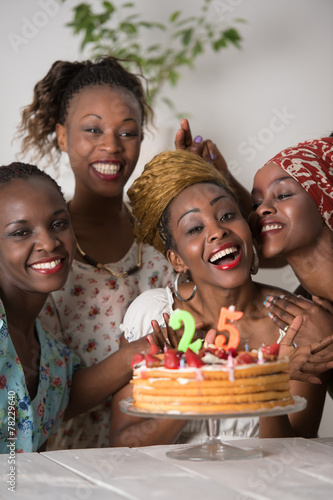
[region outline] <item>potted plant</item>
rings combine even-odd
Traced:
[[[174,11],[164,23],[142,19],[134,2],[117,5],[108,1],[101,1],[98,14],[91,3],[81,2],[73,8],[73,19],[66,25],[73,29],[74,34],[82,36],[82,40],[80,48],[81,52],[88,50],[89,56],[94,58],[106,54],[122,59],[124,65],[129,71],[137,72],[139,66],[147,84],[147,92],[150,105],[154,108],[159,100],[165,103],[173,110],[175,115],[179,116],[173,103],[164,93],[163,89],[166,83],[175,86],[181,77],[181,72],[184,67],[194,68],[196,59],[209,49],[216,52],[233,45],[240,49],[242,39],[237,29],[233,26],[224,26],[221,22],[221,15],[217,15],[216,8],[216,3],[211,0],[203,0],[198,15],[185,16],[181,10]],[[144,30],[149,32],[149,43],[146,42]],[[245,22],[241,18],[234,22]]]

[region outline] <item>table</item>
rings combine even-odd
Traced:
[[[200,462],[171,459],[166,456],[166,451],[188,446],[181,445],[156,446],[137,448],[117,448],[74,450],[19,454],[15,456],[15,493],[8,491],[9,455],[0,455],[0,499],[31,500],[41,499],[54,500],[152,500],[206,500],[268,500],[312,500],[333,498],[333,438],[310,440],[301,438],[279,439],[253,439],[232,440],[232,445],[244,448],[260,449],[265,455],[261,458],[232,461],[212,461]]]

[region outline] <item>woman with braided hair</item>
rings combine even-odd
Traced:
[[[85,366],[94,365],[110,354],[116,356],[114,376],[126,382],[130,377],[129,365],[119,352],[120,336],[119,326],[129,305],[142,291],[170,283],[173,278],[173,270],[164,257],[151,246],[135,241],[131,212],[123,199],[124,187],[136,166],[143,137],[143,130],[151,114],[140,77],[126,71],[117,59],[110,56],[93,61],[74,62],[56,61],[45,76],[35,85],[32,103],[23,110],[19,134],[22,139],[22,151],[25,155],[31,150],[40,158],[50,158],[56,166],[61,152],[66,153],[75,178],[74,198],[67,204],[77,241],[77,249],[67,282],[61,290],[52,293],[40,316],[43,326],[58,339],[66,343],[78,355]],[[54,440],[49,443],[49,449],[107,447],[111,415],[110,400],[82,416],[63,424]]]
[[[121,327],[129,340],[135,340],[153,331],[157,332],[167,327],[167,319],[175,309],[182,309],[191,313],[197,323],[203,323],[200,334],[209,341],[215,333],[221,307],[235,306],[236,310],[243,311],[243,317],[236,323],[240,333],[240,348],[258,349],[263,344],[271,344],[278,341],[280,333],[278,327],[269,318],[264,303],[265,297],[284,293],[281,289],[252,281],[251,274],[255,274],[257,266],[250,228],[245,220],[233,191],[223,175],[197,155],[184,151],[174,151],[158,154],[145,167],[143,172],[128,191],[135,222],[135,231],[138,241],[149,243],[164,254],[175,269],[177,276],[174,286],[144,292],[129,307]],[[323,384],[317,385],[291,380],[291,392],[306,398],[309,404],[304,411],[289,416],[270,418],[270,424],[259,434],[263,437],[300,436],[307,437],[316,436],[320,422],[326,389],[326,377],[322,377]],[[111,444],[126,446],[141,439],[141,445],[154,443],[170,438],[164,427],[162,435],[158,431],[158,422],[154,426],[129,416],[117,415],[116,402],[130,394],[130,387],[114,397]],[[258,436],[258,419],[223,419],[223,438],[242,436]],[[193,429],[184,429],[185,441],[193,438]],[[170,332],[169,341],[176,346],[177,341]],[[144,433],[143,428],[150,425],[154,432]]]
[[[71,418],[95,406],[127,382],[127,375],[121,364],[129,366],[135,349],[125,349],[116,378],[113,373],[117,365],[117,361],[112,354],[96,365],[85,368],[81,366],[80,359],[64,344],[53,337],[43,329],[37,317],[49,294],[64,285],[75,253],[76,243],[66,203],[59,186],[50,176],[33,165],[15,162],[0,168],[0,392],[0,453],[7,453],[14,448],[18,452],[33,452],[45,449],[46,440],[56,431],[64,418]],[[144,349],[147,343],[143,338],[140,346],[136,345],[137,350]]]

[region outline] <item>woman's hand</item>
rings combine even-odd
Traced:
[[[151,324],[153,328],[154,333],[152,335],[158,345],[163,345],[163,348],[177,348],[181,337],[180,330],[173,330],[169,325],[169,315],[164,312],[163,316],[166,326],[162,328],[156,320],[152,320]]]
[[[326,309],[315,303],[309,300],[299,296],[288,295],[284,295],[279,297],[273,296],[268,296],[264,303],[269,312],[269,316],[278,326],[282,330],[289,331],[288,326],[289,328],[293,321],[298,316],[302,316],[302,323],[295,335],[294,341],[297,346],[302,347],[321,341],[332,334],[333,330],[333,315],[328,310],[327,301],[323,301]]]
[[[204,346],[214,345],[216,336],[217,336],[217,330],[214,329],[210,329],[207,333],[205,337],[204,344]]]
[[[318,384],[322,384],[321,380],[317,375],[324,373],[333,368],[333,334],[313,344],[302,347],[295,347],[295,339],[301,328],[303,320],[302,316],[296,316],[288,328],[286,334],[280,342],[279,358],[289,356],[289,371],[291,379]]]
[[[163,346],[162,349],[167,348],[172,348],[176,349],[182,336],[183,332],[183,328],[176,330],[172,329],[169,324],[169,315],[164,312],[163,316],[166,326],[162,328],[156,320],[152,320],[151,324],[153,328],[154,333],[149,335],[154,338],[154,342],[159,346]],[[193,340],[196,338],[202,338],[200,331],[206,324],[202,321],[196,323],[196,334]]]
[[[214,165],[216,169],[226,174],[228,179],[229,174],[228,167],[226,162],[216,145],[210,140],[203,140],[201,136],[197,136],[193,139],[188,119],[182,119],[180,123],[180,129],[177,131],[175,139],[175,149],[182,149],[201,156],[205,161]]]

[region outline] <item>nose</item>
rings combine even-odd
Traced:
[[[116,153],[121,151],[122,149],[121,140],[119,136],[115,133],[111,131],[109,132],[104,132],[101,136],[99,147],[100,150],[103,150],[109,153]]]
[[[61,243],[56,235],[52,232],[48,230],[43,230],[39,233],[37,241],[35,243],[35,249],[38,251],[44,251],[50,253],[54,251],[55,249],[61,245]]]
[[[216,240],[222,239],[227,236],[230,232],[220,221],[213,221],[209,226],[208,231],[208,240],[209,242],[213,242]]]
[[[256,212],[259,216],[265,216],[270,215],[277,212],[276,211],[275,206],[270,202],[267,200],[263,200],[263,202],[257,207]]]

